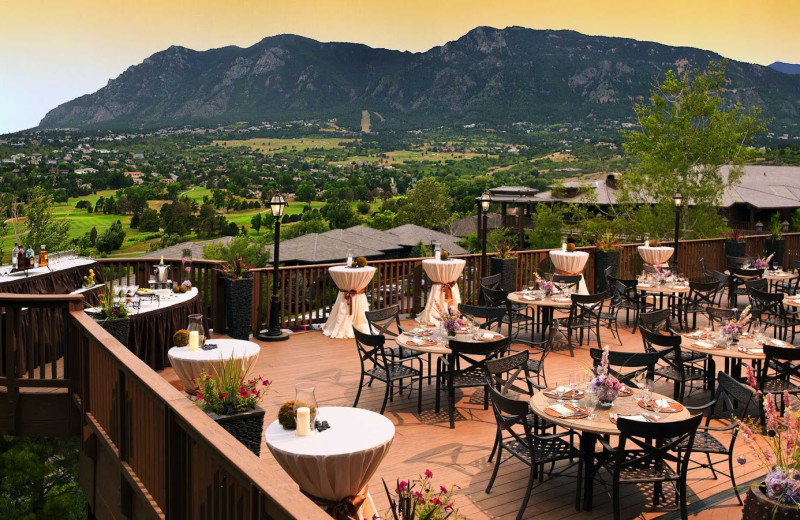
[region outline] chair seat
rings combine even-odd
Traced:
[[[421,371],[400,363],[393,363],[388,366],[389,373],[389,377],[387,378],[386,370],[381,367],[375,367],[365,371],[366,374],[382,381],[392,381],[405,378],[421,376]]]
[[[764,392],[773,393],[781,393],[784,391],[791,393],[800,393],[800,387],[794,384],[790,381],[786,381],[781,379],[772,379],[765,382],[764,387]]]
[[[666,481],[677,479],[677,475],[673,469],[667,464],[660,463],[650,458],[644,460],[625,467],[620,471],[620,480],[629,482],[644,481],[650,482],[659,480]],[[625,459],[625,463],[630,462],[644,454],[640,451],[626,451]],[[615,461],[612,459],[609,465],[613,467]]]
[[[685,362],[693,362],[707,359],[706,358],[706,355],[702,353],[698,352],[690,351],[682,351],[682,360]],[[675,357],[672,351],[664,356],[664,359],[670,360],[674,361]]]
[[[453,385],[455,388],[464,387],[475,387],[484,386],[486,382],[485,372],[477,368],[469,369],[456,373],[453,378]]]
[[[419,357],[423,353],[418,351],[412,350],[405,347],[396,346],[398,347],[385,348],[386,352],[395,358],[399,360],[411,359]]]
[[[712,435],[706,431],[698,430],[695,437],[692,449],[693,452],[721,454],[728,454],[728,448],[724,445]],[[685,450],[688,449],[688,439],[680,443],[677,447],[681,450]]]
[[[681,380],[680,375],[676,369],[670,366],[662,366],[655,369],[655,374],[671,380]],[[703,370],[689,366],[684,366],[684,381],[701,380],[705,378],[705,373]]]
[[[543,440],[534,438],[533,456],[537,464],[542,463],[580,457],[580,452],[567,442],[561,439],[547,439]],[[515,439],[504,441],[504,447],[526,461],[531,462],[531,451],[526,445]]]
[[[529,371],[534,373],[538,375],[541,369],[541,364],[540,360],[529,359],[527,362],[527,366]]]

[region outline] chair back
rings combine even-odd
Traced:
[[[504,290],[500,289],[491,289],[486,287],[482,287],[481,290],[484,296],[485,306],[501,307],[505,308],[508,294],[508,292]]]
[[[566,275],[552,274],[552,281],[553,283],[565,288],[568,288],[572,291],[578,291],[582,275]]]
[[[751,258],[747,257],[743,257],[727,256],[726,259],[728,268],[746,269],[750,266],[752,262]]]
[[[501,330],[503,320],[507,312],[506,307],[473,305],[467,304],[459,304],[458,309],[464,316],[485,320],[478,325],[483,329],[490,329],[496,325],[499,332]]]
[[[635,377],[641,373],[645,373],[647,379],[654,379],[654,373],[655,367],[661,357],[659,353],[641,352],[608,351],[609,372],[622,383],[631,386],[636,386],[632,384]],[[600,365],[604,350],[596,348],[590,348],[590,355],[593,361],[594,369]],[[635,369],[629,372],[620,372],[617,368],[622,368]]]
[[[449,348],[451,349],[453,357],[476,356],[493,356],[499,353],[505,349],[509,342],[508,337],[500,340],[484,341],[462,341],[451,339],[449,342]]]
[[[794,270],[800,270],[800,260],[793,260],[792,262],[791,269]]]
[[[706,264],[704,257],[699,258],[699,264],[701,268],[701,271],[706,278],[711,278],[711,271],[708,270]]]
[[[712,278],[720,282],[720,290],[718,291],[719,297],[719,303],[721,306],[724,288],[728,287],[730,281],[730,277],[726,274],[715,270],[711,272],[711,278]]]
[[[758,382],[760,391],[764,392],[768,381],[781,380],[789,384],[792,380],[797,381],[800,377],[800,364],[794,362],[800,361],[800,349],[788,347],[778,347],[765,343],[763,346],[765,357]],[[767,373],[770,369],[774,370],[773,374]]]
[[[721,370],[717,376],[717,387],[713,401],[714,405],[708,409],[706,416],[706,425],[709,425],[712,418],[725,419],[729,419],[734,418],[734,422],[744,419],[755,394],[754,390],[748,386],[743,384]]]
[[[574,323],[575,320],[596,320],[600,319],[604,302],[608,294],[607,290],[600,293],[586,295],[576,294],[572,294],[571,297],[572,304],[570,308],[570,313],[568,319],[568,323]]]
[[[529,351],[525,350],[513,354],[493,359],[486,359],[485,364],[487,379],[490,385],[498,389],[503,395],[507,395],[510,389],[519,394],[532,396],[534,389],[528,367]],[[520,386],[521,382],[525,387]]]
[[[492,275],[483,277],[480,278],[480,284],[481,288],[494,289],[500,289],[502,281],[502,273]]]
[[[386,308],[368,311],[365,311],[365,316],[367,320],[369,328],[371,334],[378,334],[386,336],[396,337],[403,333],[399,317],[400,305],[393,305]],[[391,330],[393,325],[396,330]]]
[[[686,300],[686,307],[692,306],[698,308],[709,306],[714,306],[716,302],[716,297],[721,286],[721,282],[714,280],[709,282],[693,281],[689,281],[689,294]]]
[[[682,374],[682,358],[680,352],[680,347],[682,339],[680,335],[674,333],[664,334],[650,331],[646,329],[641,330],[644,347],[646,352],[656,352],[663,355],[671,351],[677,350],[677,360],[681,367]]]
[[[527,420],[527,416],[529,412],[529,405],[528,401],[511,398],[499,391],[493,385],[487,385],[488,391],[498,430],[498,437],[502,438],[509,435],[520,444],[529,448],[533,447],[533,436],[531,426]],[[531,457],[534,456],[533,450],[531,450]],[[521,427],[521,430],[514,427]]]
[[[745,287],[748,291],[752,289],[763,291],[768,291],[769,285],[769,280],[762,278],[746,280],[744,282]]]
[[[384,345],[386,340],[385,336],[381,334],[371,334],[363,333],[353,326],[353,330],[363,372],[366,362],[370,362],[375,366],[384,368],[388,367]]]
[[[770,293],[765,291],[761,291],[757,289],[753,289],[747,292],[751,299],[753,311],[763,317],[771,315],[779,317],[784,317],[784,308],[783,303],[784,295],[781,293]]]
[[[648,312],[640,313],[639,318],[639,324],[640,328],[654,333],[667,332],[671,332],[670,309],[662,309]]]
[[[737,317],[738,311],[731,309],[708,306],[706,310],[712,330],[715,330],[715,324],[719,322],[726,321]]]

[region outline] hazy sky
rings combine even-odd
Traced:
[[[347,41],[401,50],[422,51],[457,38],[478,25],[501,27],[515,25],[538,29],[570,29],[593,35],[620,36],[713,50],[729,58],[768,65],[774,61],[800,63],[800,0],[389,0],[287,0],[281,1],[229,0],[0,0],[0,133],[34,127],[49,109],[74,98],[97,90],[126,69],[158,51],[174,44],[200,50],[228,45],[249,46],[269,35],[294,33],[324,41]]]

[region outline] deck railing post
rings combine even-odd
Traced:
[[[412,293],[412,312],[416,315],[420,313],[422,309],[422,271],[423,273],[421,260],[419,260],[414,262],[413,272]]]

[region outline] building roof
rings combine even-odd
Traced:
[[[455,236],[432,230],[412,224],[406,224],[385,231],[398,237],[398,243],[404,246],[412,247],[421,242],[428,245],[436,241],[440,243],[442,248],[447,249],[449,253],[455,255],[468,253],[469,252],[458,244],[459,238]]]
[[[146,258],[158,258],[162,257],[170,259],[180,259],[184,249],[191,249],[193,259],[204,259],[203,251],[205,246],[212,243],[221,243],[228,244],[233,238],[228,236],[210,240],[193,242],[187,241],[171,246],[146,253],[142,256]]]
[[[463,238],[473,233],[477,233],[477,215],[471,215],[455,221],[450,225],[450,230],[453,236]],[[487,216],[487,226],[490,231],[502,227],[502,216],[498,213],[489,213]]]
[[[327,263],[339,261],[346,259],[348,251],[352,250],[355,255],[370,258],[376,258],[384,255],[383,251],[363,246],[357,240],[342,241],[326,233],[316,233],[306,234],[280,243],[280,262]],[[272,259],[273,251],[273,245],[268,247]],[[348,236],[349,240],[353,238],[356,234]],[[346,236],[345,232],[340,236]]]
[[[535,203],[536,201],[535,197],[539,190],[524,186],[499,186],[501,187],[491,188],[489,191],[492,202],[507,203]]]

